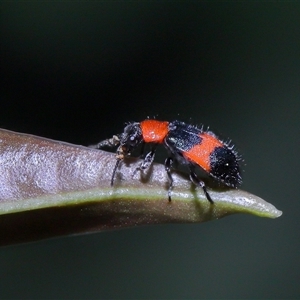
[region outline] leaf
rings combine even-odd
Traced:
[[[144,174],[137,170],[140,160],[130,158],[121,164],[114,186],[109,186],[115,161],[115,154],[21,133],[0,129],[0,245],[25,242],[68,234],[77,234],[145,224],[202,222],[217,219],[235,213],[246,213],[264,217],[275,218],[280,216],[282,212],[260,198],[241,190],[225,189],[208,190],[215,203],[213,205],[208,202],[200,188],[196,188],[186,177],[174,171],[174,186],[171,203],[167,199],[167,193],[168,183],[164,166],[156,163]]]

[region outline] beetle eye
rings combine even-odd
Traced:
[[[137,146],[142,140],[142,136],[139,123],[132,123],[128,125],[127,125],[125,129],[124,128],[123,138],[121,142],[122,144],[133,148]]]

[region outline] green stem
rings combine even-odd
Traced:
[[[2,245],[35,240],[67,234],[76,234],[146,224],[167,223],[200,222],[217,219],[234,213],[246,213],[264,217],[275,218],[283,214],[272,205],[257,197],[241,190],[223,189],[209,189],[210,194],[215,203],[213,205],[208,202],[200,188],[195,188],[184,175],[174,172],[174,186],[171,203],[167,198],[167,191],[168,183],[164,166],[155,163],[146,174],[136,171],[139,164],[139,160],[131,158],[122,163],[118,173],[113,187],[110,186],[112,171],[115,164],[115,155],[111,153],[34,136],[0,129],[0,244]]]

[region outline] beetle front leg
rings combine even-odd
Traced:
[[[169,182],[168,197],[169,202],[171,202],[171,193],[173,189],[173,178],[171,173],[171,169],[174,161],[173,162],[173,158],[169,157],[165,160],[165,170],[166,170]]]
[[[152,164],[154,160],[155,156],[156,148],[156,146],[153,146],[153,147],[149,153],[147,153],[144,159],[139,168],[140,170],[144,170],[149,168]]]

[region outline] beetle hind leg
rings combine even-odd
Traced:
[[[190,179],[196,186],[200,186],[202,188],[207,200],[212,204],[214,204],[214,202],[211,198],[208,192],[207,191],[205,183],[201,180],[200,180],[192,168],[190,170]]]

